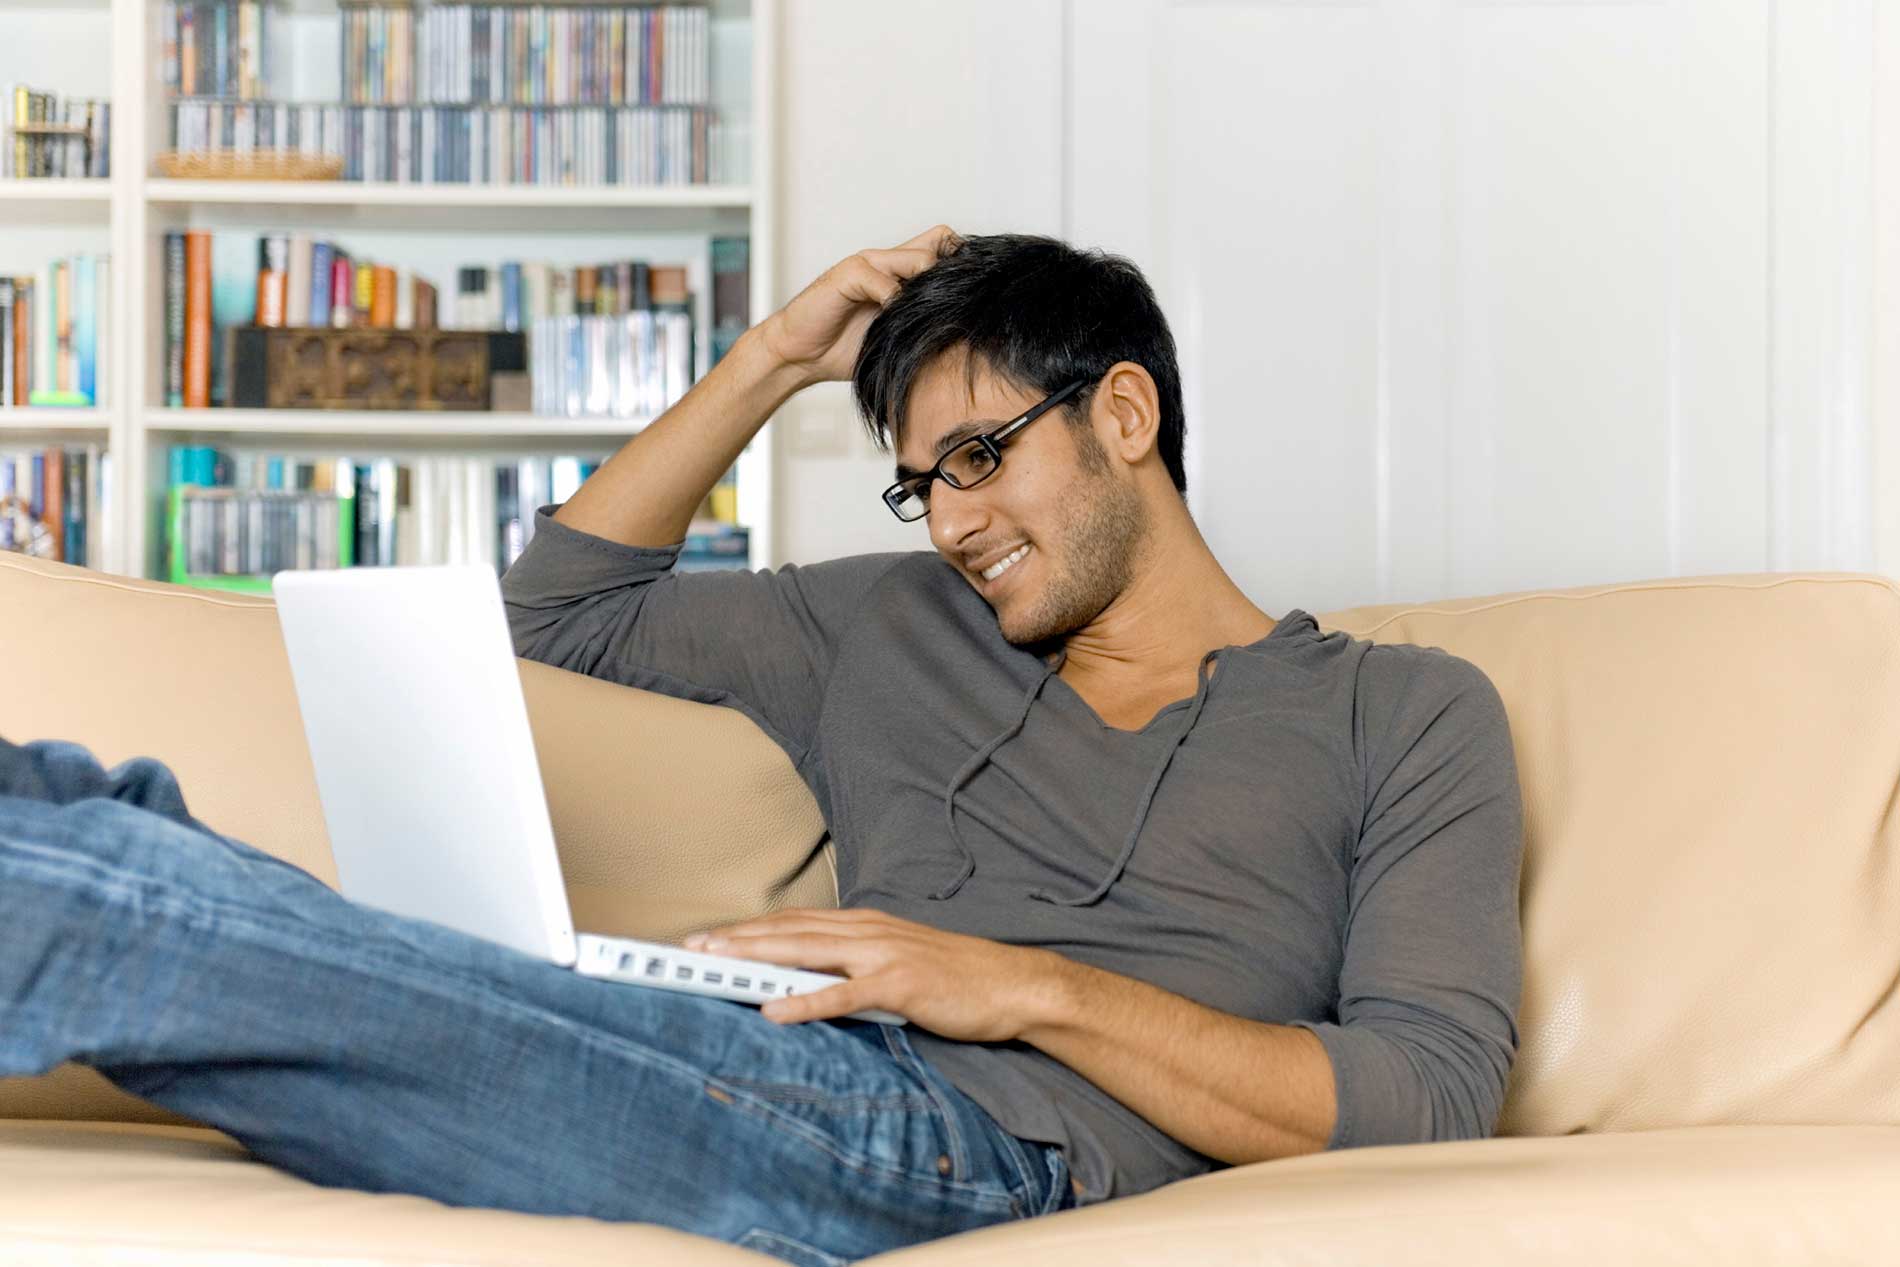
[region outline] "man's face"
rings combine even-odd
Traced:
[[[931,484],[928,526],[934,547],[994,609],[1006,640],[1027,646],[1069,633],[1097,617],[1128,586],[1147,528],[1147,512],[1132,482],[1088,428],[1071,424],[1066,407],[1058,406],[1007,441],[999,470],[977,486],[959,491],[940,480]],[[910,401],[906,432],[897,450],[898,463],[915,471],[929,470],[950,444],[993,429],[1033,407],[1041,398],[979,371],[972,395],[961,355],[945,355],[919,374]],[[1019,552],[1020,556],[997,573],[995,567]]]

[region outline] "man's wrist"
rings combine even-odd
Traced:
[[[1084,986],[1083,977],[1088,968],[1055,952],[1022,947],[1028,958],[1014,1004],[1016,1038],[1021,1041],[1040,1046],[1039,1039],[1068,1026],[1076,1012]]]
[[[736,358],[750,385],[772,401],[773,408],[819,380],[812,375],[810,368],[784,358],[772,346],[766,322],[745,331],[735,344],[727,359]]]

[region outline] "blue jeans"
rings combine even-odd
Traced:
[[[0,740],[0,1075],[39,1074],[69,1059],[91,1066],[131,1093],[223,1130],[265,1162],[322,1185],[422,1195],[450,1204],[663,1224],[757,1249],[791,1262],[830,1264],[1074,1204],[1061,1149],[1012,1136],[913,1051],[903,1028],[849,1020],[779,1026],[744,1004],[593,980],[485,940],[353,904],[304,871],[197,823],[165,766],[142,757],[104,771],[82,746],[52,740],[18,746]]]

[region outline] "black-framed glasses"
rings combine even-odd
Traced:
[[[931,470],[896,482],[883,492],[882,500],[900,520],[910,523],[929,514],[929,490],[933,481],[940,479],[954,488],[967,489],[986,480],[1000,469],[1004,445],[1025,427],[1094,380],[1083,378],[1070,383],[1024,413],[993,430],[970,438],[944,454]]]

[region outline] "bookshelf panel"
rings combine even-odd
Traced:
[[[78,213],[89,214],[102,222],[109,213],[112,188],[109,179],[61,179],[0,179],[0,203],[11,204],[6,212],[9,219],[24,215],[33,215],[36,209],[62,214]]]
[[[0,407],[0,451],[42,443],[103,442],[107,440],[111,425],[111,413],[101,409],[69,409],[45,407]]]
[[[382,453],[394,443],[413,439],[431,451],[453,445],[498,449],[538,450],[547,444],[608,446],[615,448],[642,429],[645,421],[554,418],[522,413],[212,409],[152,409],[145,414],[145,431],[160,443],[240,443],[252,445],[280,442],[302,446],[373,445]]]
[[[710,209],[748,206],[753,198],[749,185],[711,185],[664,187],[492,185],[383,182],[196,180],[153,178],[145,182],[146,198],[153,203],[233,203],[295,207],[411,207],[468,209],[499,208],[545,209],[598,207],[618,209]]]
[[[386,229],[452,238],[464,232],[591,232],[601,234],[682,232],[745,234],[750,224],[750,189],[694,190],[551,189],[505,186],[357,185],[345,182],[150,181],[145,183],[148,219],[164,227],[258,226],[276,231]]]

